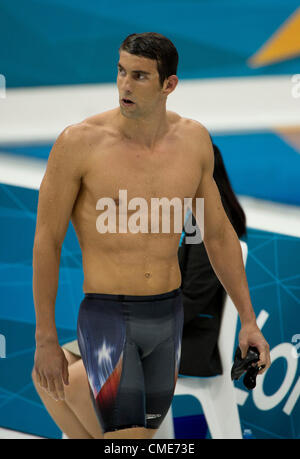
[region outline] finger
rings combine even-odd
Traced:
[[[55,385],[54,380],[54,379],[48,377],[48,389],[49,395],[57,401],[59,400],[58,394],[57,394]]]
[[[39,373],[35,368],[34,370],[34,377],[36,381],[40,386],[41,384],[41,377]]]
[[[63,378],[59,377],[54,380],[54,381],[56,392],[57,393],[60,400],[65,400],[64,388],[63,385],[62,379]]]
[[[266,357],[264,353],[263,353],[259,355],[261,356],[260,357],[257,363],[255,364],[259,367],[263,365],[267,366],[266,365],[266,361],[267,361]]]
[[[36,379],[37,382],[39,386],[42,390],[47,391],[47,381],[45,377],[44,377],[42,373],[41,374],[36,371],[35,373]]]
[[[260,354],[260,358],[258,362],[257,361],[257,366],[259,369],[258,375],[259,374],[263,374],[270,366],[270,356],[269,351],[265,346]]]
[[[245,344],[240,343],[239,346],[241,350],[241,358],[243,359],[247,356],[248,346],[249,345]]]
[[[258,349],[260,354],[259,357],[257,364],[259,367],[263,365],[267,368],[270,366],[270,357],[268,348],[264,346],[259,346]]]
[[[42,373],[40,374],[41,382],[40,384],[41,386],[44,390],[48,391],[48,385],[47,378]]]
[[[271,358],[269,346],[268,345],[267,352],[267,369],[270,368],[271,364]]]
[[[258,373],[259,374],[261,375],[262,374],[266,371],[267,367],[266,363],[262,360],[258,361],[256,365],[259,370]]]

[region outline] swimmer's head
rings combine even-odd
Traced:
[[[142,34],[133,34],[127,37],[119,48],[120,58],[118,65],[118,76],[117,81],[120,100],[120,106],[122,114],[129,118],[138,118],[146,116],[155,110],[162,104],[164,104],[167,97],[175,88],[179,80],[176,75],[178,62],[178,54],[176,49],[170,40],[160,34],[152,33],[144,33]]]
[[[164,82],[169,76],[177,74],[178,58],[178,53],[173,43],[166,37],[160,34],[152,32],[148,32],[148,33],[132,34],[125,39],[119,48],[119,52],[124,51],[131,54],[147,58],[156,61],[160,84],[162,87]]]

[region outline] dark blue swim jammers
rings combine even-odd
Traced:
[[[79,310],[77,329],[79,347],[90,385],[92,398],[98,419],[104,432],[134,427],[158,428],[167,413],[173,397],[179,368],[183,320],[183,309],[181,288],[163,294],[140,296],[86,293]]]

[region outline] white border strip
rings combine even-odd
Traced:
[[[243,196],[239,196],[238,199],[245,212],[247,220],[247,227],[296,237],[300,237],[300,207],[272,202],[249,197]]]
[[[180,80],[178,87],[168,98],[168,109],[176,112],[185,117],[194,119],[202,123],[212,132],[244,131],[273,129],[279,126],[300,126],[300,98],[293,97],[292,92],[294,85],[292,81],[292,75],[288,76],[269,76],[190,80]],[[0,143],[33,142],[44,142],[53,141],[66,126],[79,122],[92,115],[114,108],[118,106],[118,93],[116,84],[100,84],[98,85],[83,85],[12,89],[7,89],[6,98],[0,101]]]
[[[39,190],[42,179],[46,169],[47,161],[35,159],[17,155],[0,153],[0,183],[32,189]]]

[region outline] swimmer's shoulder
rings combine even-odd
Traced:
[[[74,144],[78,143],[82,146],[92,146],[95,141],[98,145],[102,140],[114,134],[116,130],[114,126],[114,122],[116,115],[116,109],[115,109],[93,115],[88,117],[77,123],[72,124],[67,126],[61,134],[63,134],[66,141],[72,142]]]
[[[170,122],[176,129],[180,129],[181,134],[186,134],[190,136],[198,138],[198,136],[206,137],[210,135],[206,127],[201,123],[199,121],[181,116],[177,112],[168,111],[168,115]]]
[[[115,108],[110,110],[93,115],[83,120],[81,124],[84,126],[92,128],[105,128],[110,126],[114,126],[117,114],[119,113],[119,108]]]
[[[181,124],[184,130],[185,129],[190,135],[195,136],[205,136],[209,135],[209,133],[207,129],[203,124],[198,121],[191,118],[188,118],[181,116]]]
[[[76,168],[77,173],[82,177],[89,168],[89,162],[90,154],[96,149],[93,147],[101,145],[103,139],[107,139],[113,131],[113,129],[109,127],[109,119],[112,115],[105,112],[99,115],[94,115],[79,122],[68,125],[60,132],[51,150],[49,157],[51,163],[55,165],[55,167],[66,167],[70,168],[71,163],[74,170]]]
[[[198,121],[191,119],[186,119],[186,124],[188,132],[189,130],[188,136],[190,140],[193,144],[195,146],[195,150],[199,156],[201,160],[208,161],[206,162],[211,162],[214,156],[213,151],[212,143],[212,139],[208,130],[203,124]]]
[[[184,140],[185,144],[187,148],[186,151],[194,152],[195,155],[199,158],[201,162],[206,161],[210,163],[212,161],[213,157],[212,141],[208,130],[203,124],[196,120],[184,117],[181,116],[174,112],[168,112],[169,119],[172,123],[177,136]]]

